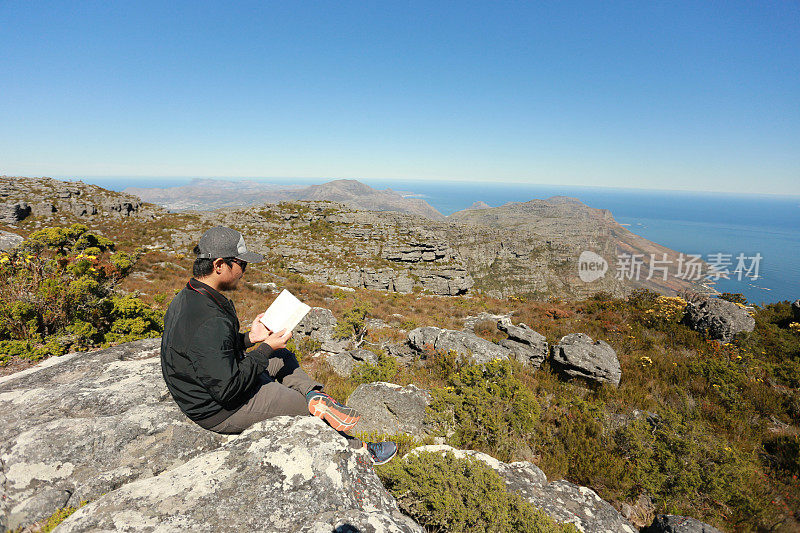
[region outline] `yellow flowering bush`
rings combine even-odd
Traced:
[[[643,321],[646,325],[653,326],[679,322],[683,317],[687,302],[682,297],[676,297],[658,296],[653,303],[652,306],[644,311]]]

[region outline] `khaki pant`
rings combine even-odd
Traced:
[[[266,370],[259,377],[259,385],[247,402],[229,417],[218,424],[207,429],[218,433],[237,434],[256,423],[271,418],[284,415],[296,416],[301,415],[311,416],[305,395],[313,389],[322,389],[323,385],[311,379],[299,365],[295,355],[287,349],[278,349],[271,354]],[[361,441],[340,432],[348,440],[351,447],[358,448],[362,446]]]

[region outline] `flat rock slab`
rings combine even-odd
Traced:
[[[418,447],[410,453],[417,453],[423,451],[443,453],[450,452],[459,458],[468,457],[484,462],[498,473],[505,482],[508,490],[517,493],[558,522],[575,524],[583,533],[636,533],[637,529],[607,502],[601,499],[593,490],[561,480],[548,483],[545,475],[538,467],[528,462],[503,463],[486,454],[467,450],[458,450],[446,445],[435,445]]]
[[[429,434],[429,429],[425,423],[425,409],[430,404],[431,398],[430,392],[412,385],[404,386],[382,382],[371,383],[359,385],[347,400],[347,405],[355,408],[361,413],[361,418],[353,430],[354,432],[373,433],[380,435],[386,435],[407,434],[415,436],[423,436]]]
[[[376,531],[423,532],[422,528],[407,516],[401,514],[393,497],[386,491],[375,473],[366,449],[351,449],[346,439],[317,418],[310,417],[279,417],[256,424],[217,449],[198,456],[180,466],[154,477],[135,481],[105,495],[80,509],[60,525],[59,532],[71,532],[105,530],[131,531],[328,531],[349,526],[354,531]]]
[[[179,465],[195,456],[218,447],[227,438],[202,429],[184,417],[169,395],[160,372],[160,339],[147,339],[99,351],[73,354],[47,359],[40,365],[0,379],[0,454],[3,482],[0,503],[0,529],[23,527],[50,515],[61,507],[97,497],[130,481],[154,475]]]
[[[723,533],[719,529],[690,517],[674,515],[658,515],[652,524],[643,530],[644,533]]]
[[[605,341],[595,341],[587,335],[582,333],[573,333],[563,337],[557,345],[553,346],[553,355],[552,360],[555,366],[568,376],[598,382],[608,382],[615,386],[619,384],[621,377],[621,367],[615,351]]]

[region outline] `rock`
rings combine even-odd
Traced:
[[[249,285],[257,290],[272,293],[277,292],[278,288],[275,283],[270,282],[268,283],[253,283]]]
[[[465,358],[472,364],[483,364],[492,360],[509,358],[510,350],[477,336],[473,333],[432,327],[423,327],[412,330],[408,335],[409,343],[418,351],[424,353],[430,349],[446,352],[454,351],[461,358]]]
[[[430,392],[412,385],[404,386],[382,382],[359,385],[347,400],[347,405],[355,408],[361,413],[361,418],[353,431],[357,432],[374,433],[381,435],[407,434],[419,437],[429,434],[429,429],[424,422],[426,408],[431,402]]]
[[[0,222],[14,224],[24,219],[31,214],[31,206],[26,202],[20,201],[18,202],[13,202],[0,204]]]
[[[689,517],[674,515],[658,515],[650,526],[642,530],[645,533],[722,533],[720,530],[710,525]]]
[[[549,352],[549,346],[545,337],[532,329],[524,323],[513,325],[510,318],[504,317],[498,323],[498,328],[510,337],[500,341],[499,344],[512,352],[517,360],[527,366],[538,369],[546,358]]]
[[[80,501],[95,498],[133,480],[150,477],[173,468],[198,455],[218,447],[226,438],[204,430],[186,418],[171,399],[162,378],[159,355],[160,339],[148,339],[94,352],[77,353],[51,358],[32,368],[0,379],[0,456],[4,481],[0,503],[0,530],[22,527],[48,516],[65,505],[77,506]]]
[[[326,355],[325,359],[329,363],[336,374],[343,377],[349,377],[357,366],[361,364],[367,363],[375,365],[378,361],[376,354],[368,350],[356,349],[357,350],[345,351]]]
[[[420,446],[409,453],[418,453],[424,451],[440,453],[452,452],[457,458],[470,457],[484,462],[498,473],[505,482],[509,491],[519,493],[523,498],[542,510],[557,522],[572,523],[585,533],[634,533],[638,530],[607,502],[601,499],[593,490],[561,480],[548,483],[545,474],[532,463],[526,462],[503,463],[483,453],[466,450],[458,450],[445,445]]]
[[[501,320],[505,318],[510,318],[510,315],[496,315],[486,312],[482,312],[475,316],[469,316],[464,319],[464,330],[467,331],[475,332],[475,329],[478,324],[491,322],[498,325]]]
[[[300,321],[293,331],[293,336],[298,337],[308,336],[315,340],[322,342],[333,339],[334,329],[337,323],[337,320],[329,309],[318,307],[312,307],[308,314]]]
[[[401,514],[393,497],[386,491],[375,473],[366,450],[349,448],[347,440],[316,417],[294,417],[282,416],[255,424],[217,449],[198,456],[171,470],[150,478],[137,480],[104,495],[77,511],[58,527],[64,533],[92,530],[173,531],[333,531],[334,527],[346,524],[358,531],[383,531],[422,532],[422,528],[411,519]]]
[[[633,505],[623,502],[620,507],[620,512],[625,518],[638,527],[643,527],[653,522],[654,517],[655,507],[650,497],[641,493]]]
[[[607,382],[617,386],[621,377],[621,368],[615,352],[605,341],[593,341],[588,335],[581,333],[574,333],[563,336],[558,345],[553,346],[553,361],[559,369],[569,376],[600,382]]]
[[[14,233],[0,230],[0,250],[5,252],[9,251],[24,241],[23,237]]]
[[[734,303],[717,298],[710,298],[697,302],[689,302],[684,315],[683,322],[693,329],[703,334],[706,338],[726,343],[730,342],[737,333],[754,331],[755,321],[746,310]]]
[[[793,316],[795,322],[800,322],[800,299],[799,299],[797,300],[796,300],[791,304]]]

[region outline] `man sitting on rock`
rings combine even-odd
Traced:
[[[233,303],[219,292],[234,290],[244,274],[247,264],[263,261],[263,255],[248,251],[241,233],[227,227],[215,227],[205,232],[195,248],[194,276],[172,301],[166,313],[161,349],[162,372],[170,393],[182,411],[201,427],[219,433],[239,433],[259,421],[282,415],[312,415],[320,417],[336,430],[342,432],[350,430],[360,418],[355,409],[342,405],[322,391],[323,386],[311,379],[299,365],[294,354],[285,348],[292,332],[268,330],[260,321],[261,315],[254,318],[249,333],[239,333],[240,326]],[[367,443],[346,435],[352,447],[366,446],[375,464],[383,464],[394,456],[397,448],[393,442]],[[263,344],[248,353],[244,351],[258,343]]]

